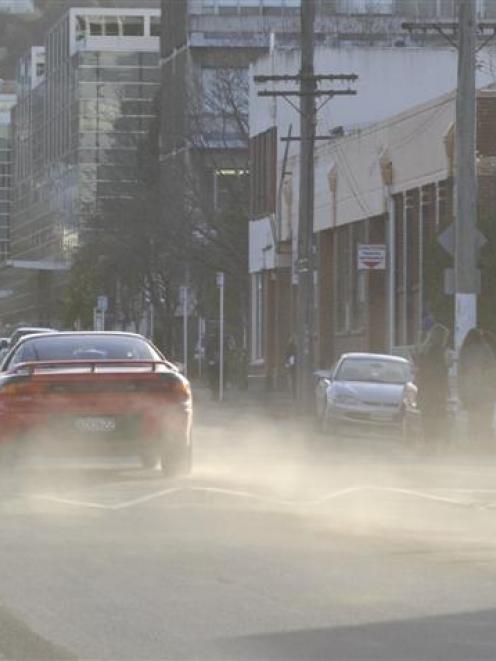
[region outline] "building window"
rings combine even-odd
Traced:
[[[108,36],[120,36],[120,28],[119,21],[116,17],[115,19],[111,17],[106,17],[105,26],[105,34]]]
[[[277,129],[274,127],[253,137],[250,142],[251,200],[251,218],[259,218],[276,212],[277,173]]]
[[[144,36],[144,17],[136,16],[128,16],[122,18],[123,32],[123,36]]]
[[[155,37],[160,37],[161,35],[161,18],[159,17],[153,16],[151,17],[150,26],[150,36]]]
[[[394,7],[393,8],[394,0],[340,0],[338,8],[341,13],[348,14],[370,14],[387,15],[392,14]]]
[[[365,324],[366,284],[366,273],[357,269],[358,246],[366,241],[366,228],[365,221],[344,225],[336,230],[335,254],[336,274],[335,272],[336,329],[338,333],[360,332]]]
[[[220,211],[227,210],[231,208],[238,208],[246,201],[247,179],[249,174],[248,170],[242,169],[229,169],[225,168],[215,170],[214,175],[214,208]]]
[[[256,273],[252,275],[252,361],[263,360],[264,356],[263,345],[263,336],[264,332],[263,313],[264,302],[263,291],[263,273]]]
[[[104,36],[104,19],[99,17],[92,17],[88,19],[89,27],[89,34],[92,36]]]

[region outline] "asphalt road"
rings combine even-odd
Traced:
[[[153,471],[142,471],[130,460],[32,458],[31,463],[0,483],[0,659],[172,659],[313,660],[496,659],[496,456],[429,456],[408,452],[392,441],[350,439],[334,450],[305,433],[296,419],[266,420],[232,409],[225,412],[203,410],[196,427],[196,471],[187,479],[170,481]]]

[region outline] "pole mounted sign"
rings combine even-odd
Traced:
[[[386,270],[386,244],[359,244],[357,252],[357,266],[358,270]]]
[[[97,297],[97,308],[100,312],[104,312],[104,313],[108,311],[108,297],[105,295],[101,295]]]

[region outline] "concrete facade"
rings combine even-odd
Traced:
[[[455,105],[453,89],[456,75],[456,55],[449,50],[389,51],[373,49],[364,54],[364,97],[358,80],[359,96],[333,100],[330,114],[319,118],[319,135],[326,128],[343,127],[328,141],[317,143],[315,153],[315,205],[314,228],[317,248],[315,349],[319,366],[328,367],[342,352],[350,350],[404,351],[407,346],[418,343],[433,314],[449,314],[450,298],[443,295],[440,267],[451,265],[448,255],[441,255],[438,266],[431,263],[436,236],[452,222]],[[252,333],[263,335],[252,339],[252,371],[273,383],[280,383],[284,376],[284,348],[294,327],[280,324],[273,294],[279,288],[290,291],[289,318],[294,320],[294,306],[297,278],[295,267],[298,228],[299,144],[293,142],[281,177],[284,147],[279,140],[276,165],[280,190],[277,207],[265,219],[253,215],[250,224],[250,255],[252,320],[266,316],[252,325]],[[490,87],[479,91],[478,131],[480,204],[487,210],[494,200],[493,133],[496,96]],[[271,126],[276,126],[279,137],[286,135],[290,122],[297,131],[298,119],[284,104],[257,99],[252,90],[251,121],[253,141]],[[357,246],[361,243],[387,244],[387,271],[371,273],[356,271]],[[478,81],[479,87],[489,82],[494,53],[485,51]],[[381,78],[381,71],[396,69],[409,72],[391,88]],[[325,61],[343,62],[350,54],[320,53],[316,70],[320,72]],[[369,75],[389,91],[386,104],[377,103]],[[256,64],[257,72],[270,70],[280,72],[273,58]],[[358,68],[362,54],[357,50],[352,54]],[[437,84],[434,75],[430,85],[427,69],[436,70]],[[426,68],[411,66],[417,56]],[[431,98],[436,85],[444,95]],[[388,116],[390,107],[403,112]],[[282,61],[288,62],[287,53],[282,53]],[[427,84],[422,86],[424,72]]]

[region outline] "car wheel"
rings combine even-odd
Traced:
[[[320,405],[317,400],[315,404],[314,427],[315,431],[319,432],[323,432],[322,426],[323,428],[323,420],[325,413],[326,403],[324,399]]]
[[[191,440],[176,444],[166,443],[161,455],[161,465],[163,474],[168,477],[175,477],[189,474],[192,469],[192,445]]]
[[[140,455],[141,464],[144,469],[152,469],[157,468],[160,462],[160,451],[158,447],[154,444],[151,443],[141,448]]]
[[[330,421],[328,412],[325,406],[322,414],[320,427],[321,433],[327,436],[331,439],[335,439],[335,422],[334,424]]]
[[[0,442],[0,471],[5,472],[14,469],[19,461],[18,450],[13,442]]]
[[[418,435],[417,431],[409,420],[407,415],[403,415],[402,424],[402,436],[403,444],[407,447],[412,448],[416,447],[419,443],[420,439]]]

